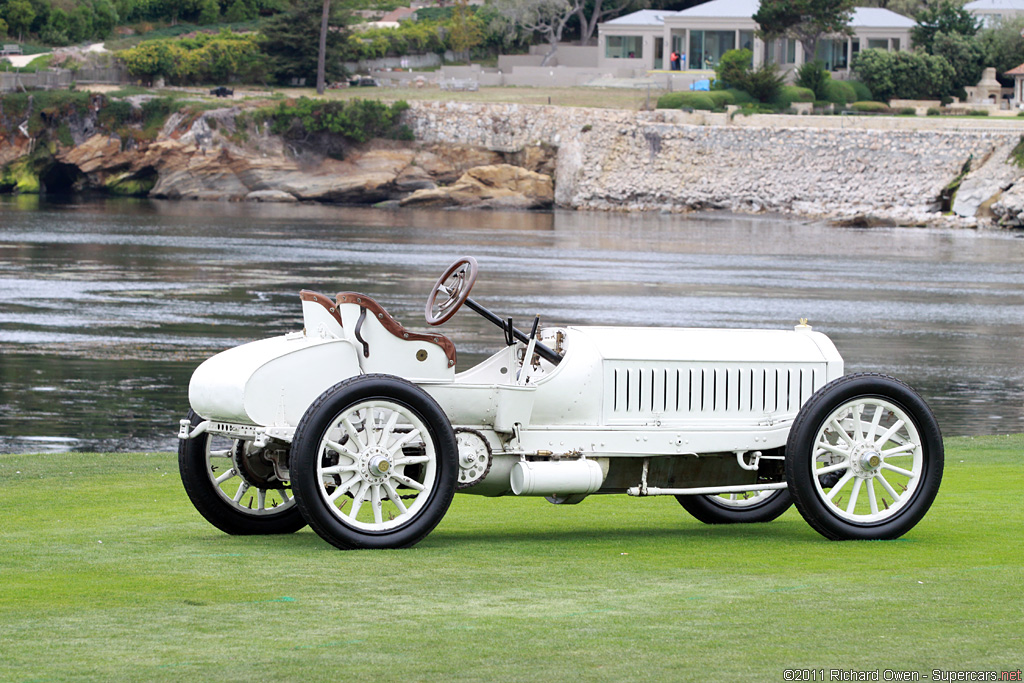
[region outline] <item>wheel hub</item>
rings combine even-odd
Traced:
[[[359,462],[361,473],[366,481],[376,484],[382,483],[389,478],[393,470],[393,464],[387,451],[379,446],[371,446],[364,450],[360,455]]]
[[[232,460],[236,471],[241,478],[251,486],[261,489],[280,489],[285,488],[285,484],[277,476],[273,461],[268,457],[265,449],[251,449],[250,442],[237,441],[232,451]]]
[[[875,476],[879,469],[882,463],[882,456],[874,449],[873,445],[863,444],[859,444],[853,449],[850,460],[854,474],[859,477],[864,478],[869,478]]]

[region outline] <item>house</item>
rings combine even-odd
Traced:
[[[712,0],[682,11],[642,10],[598,25],[599,65],[604,68],[630,67],[637,69],[658,70],[669,69],[669,53],[676,52],[683,56],[682,70],[712,70],[725,52],[732,49],[747,48],[752,50],[754,67],[772,61],[788,71],[808,61],[799,42],[791,39],[772,40],[766,43],[756,36],[757,24],[752,18],[759,8],[760,0]],[[848,72],[852,56],[861,50],[877,48],[893,51],[910,49],[910,30],[916,24],[913,20],[886,9],[854,7],[851,23],[852,35],[825,37],[818,42],[816,57],[838,76]]]
[[[1024,0],[975,0],[962,5],[964,9],[976,17],[982,19],[984,27],[989,27],[1003,19],[1012,19],[1024,14]]]

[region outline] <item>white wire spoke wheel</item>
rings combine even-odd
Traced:
[[[206,433],[179,443],[179,469],[186,492],[195,507],[206,520],[226,533],[238,535],[292,533],[306,525],[292,495],[288,483],[280,481],[275,474],[272,462],[262,452],[252,449],[252,442]],[[202,420],[191,411],[188,418],[194,426]]]
[[[385,375],[366,375],[343,381],[320,396],[307,411],[297,429],[293,443],[291,469],[299,505],[311,526],[326,540],[339,548],[397,548],[411,546],[427,535],[444,516],[454,493],[458,467],[458,452],[453,431],[442,410],[425,392],[403,379]]]
[[[823,388],[807,402],[794,422],[787,445],[786,468],[788,481],[800,512],[817,531],[832,539],[885,539],[898,537],[916,525],[933,502],[941,479],[944,455],[940,430],[928,406],[910,387],[893,378],[871,374],[845,376]]]

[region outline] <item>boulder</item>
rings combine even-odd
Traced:
[[[530,171],[520,167],[506,164],[499,164],[471,168],[452,186],[419,190],[401,201],[401,206],[521,209],[540,209],[552,207],[554,199],[554,190],[551,176]]]

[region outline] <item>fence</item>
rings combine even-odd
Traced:
[[[70,87],[74,79],[71,71],[60,69],[50,69],[33,73],[7,72],[0,72],[0,92],[11,92],[32,89],[61,89]]]

